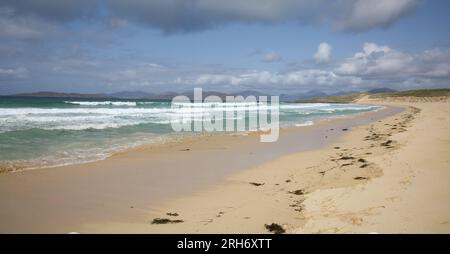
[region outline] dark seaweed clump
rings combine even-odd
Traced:
[[[185,222],[182,220],[178,220],[180,219],[174,220],[173,220],[165,218],[156,218],[150,223],[153,224],[165,224],[172,223],[170,224],[179,223]]]
[[[301,189],[299,189],[297,190],[288,192],[295,195],[304,195],[305,193],[305,191]]]
[[[285,229],[280,225],[275,223],[273,223],[269,225],[267,224],[265,224],[265,228],[270,232],[274,233],[275,234],[280,234],[285,233]]]

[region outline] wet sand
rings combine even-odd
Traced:
[[[228,178],[243,172],[254,172],[249,169],[270,163],[278,158],[330,146],[345,134],[351,133],[353,128],[399,113],[402,109],[398,107],[389,107],[382,110],[347,118],[327,120],[311,126],[281,130],[279,142],[271,143],[260,143],[258,133],[253,133],[246,136],[238,135],[218,135],[188,139],[183,141],[153,146],[147,146],[117,154],[105,160],[91,163],[44,169],[31,170],[0,175],[0,232],[39,233],[92,232],[161,232],[158,228],[148,227],[153,215],[160,214],[164,211],[166,203],[185,197],[195,196],[203,191],[228,183]],[[166,227],[161,231],[168,232],[185,231],[179,227],[175,230],[171,227]],[[206,200],[204,206],[216,198],[209,197],[210,201]],[[109,225],[127,225],[116,228]],[[228,232],[225,228],[215,232]],[[257,232],[264,232],[264,228],[258,228]],[[191,207],[193,212],[197,211],[197,207]],[[129,225],[140,225],[137,229]]]

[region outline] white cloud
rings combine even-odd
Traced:
[[[280,89],[295,88],[299,89],[309,87],[320,86],[324,88],[339,84],[343,85],[344,83],[351,84],[355,84],[359,82],[359,78],[343,77],[337,75],[331,71],[316,69],[303,69],[284,73],[264,71],[249,71],[232,74],[204,74],[199,76],[193,80],[189,81],[185,80],[184,82],[190,83],[201,86],[212,85],[217,87],[221,85],[232,85],[236,88],[256,87],[260,89]]]
[[[388,77],[413,76],[424,76],[428,75],[436,77],[446,77],[449,71],[450,53],[450,49],[439,49],[439,48],[428,50],[418,54],[411,54],[392,49],[386,46],[382,46],[372,43],[365,43],[362,52],[356,53],[353,57],[343,60],[336,69],[335,72],[341,75],[351,75],[365,77],[369,77],[378,76],[388,78]]]
[[[446,48],[436,48],[427,50],[415,57],[417,64],[411,68],[416,72],[421,76],[431,78],[447,79],[450,78],[450,47]]]
[[[264,62],[268,62],[268,63],[281,61],[282,58],[281,57],[278,53],[271,51],[273,52],[268,52],[264,54],[263,55],[261,60]]]
[[[24,65],[17,62],[8,62],[10,53],[6,52],[0,68],[0,80],[7,80],[12,82],[3,82],[0,89],[11,89],[21,84],[47,83],[50,90],[62,87],[72,92],[75,84],[79,84],[80,90],[94,88],[98,91],[116,89],[124,90],[137,89],[142,89],[154,91],[185,91],[199,86],[209,90],[236,91],[250,89],[255,90],[292,92],[316,89],[331,92],[343,90],[364,90],[380,86],[398,89],[420,87],[425,88],[450,85],[450,48],[435,48],[416,53],[404,52],[387,46],[374,43],[365,43],[360,50],[347,58],[340,60],[334,58],[332,64],[309,67],[300,66],[294,67],[290,66],[278,71],[271,71],[263,69],[251,69],[231,68],[221,65],[163,65],[157,61],[142,58],[128,57],[121,58],[120,61],[112,61],[108,58],[89,57],[83,54],[70,54],[58,57],[51,55],[32,55],[24,54]],[[265,51],[259,50],[258,59],[264,55]],[[29,73],[33,74],[33,79],[29,79]]]
[[[336,69],[336,73],[343,75],[368,76],[373,75],[384,75],[401,73],[407,71],[407,69],[414,60],[414,58],[410,55],[390,48],[386,46],[380,46],[374,43],[365,43],[363,47],[363,51],[356,53],[353,57],[343,60]]]
[[[230,75],[224,74],[203,74],[196,78],[196,80],[192,83],[194,83],[201,86],[208,85],[225,85],[223,84],[239,85],[241,81],[241,78]]]
[[[183,83],[213,88],[228,87],[232,86],[236,89],[244,89],[248,88],[272,90],[287,89],[313,89],[338,90],[352,89],[363,90],[373,87],[385,86],[400,89],[407,87],[425,87],[450,86],[450,48],[439,48],[427,50],[416,54],[412,54],[393,49],[387,46],[370,43],[365,43],[360,52],[356,52],[352,57],[338,61],[335,67],[320,69],[300,69],[283,72],[276,72],[252,70],[240,70],[233,72],[229,72],[210,74],[202,74],[189,79],[181,79]]]
[[[256,56],[260,58],[260,61],[268,63],[270,63],[282,61],[282,58],[280,54],[274,51],[266,51],[262,49],[257,49],[255,50],[248,55],[251,56]]]
[[[330,62],[331,58],[331,55],[332,47],[327,43],[324,42],[319,44],[317,51],[314,55],[314,60],[315,58],[316,63],[326,63]]]
[[[312,68],[299,67],[280,71],[272,71],[261,69],[236,69],[213,65],[208,66],[176,65],[166,66],[156,62],[148,61],[137,63],[131,59],[125,60],[119,64],[109,61],[102,61],[79,58],[61,61],[57,60],[46,65],[60,67],[59,74],[64,81],[83,76],[86,80],[98,83],[112,84],[123,89],[133,89],[137,87],[154,91],[158,89],[182,91],[198,87],[202,87],[209,90],[233,91],[250,89],[270,91],[293,91],[317,89],[326,91],[353,90],[363,90],[382,86],[396,89],[422,87],[450,86],[450,48],[436,48],[413,54],[375,43],[365,43],[361,49],[348,58],[340,60],[335,58],[334,64],[326,65],[319,65]],[[45,68],[46,62],[38,65],[30,65],[30,68],[40,67]],[[8,71],[4,71],[4,76],[8,73],[11,78],[12,68]],[[261,56],[265,51],[258,51]]]
[[[393,49],[387,46],[381,46],[374,43],[365,43],[363,47],[363,51],[355,53],[353,57],[342,60],[334,70],[337,75],[360,78],[363,85],[369,83],[384,86],[391,86],[394,88],[435,87],[450,86],[450,48],[436,48],[413,54]]]

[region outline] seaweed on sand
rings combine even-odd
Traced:
[[[293,191],[289,191],[289,193],[296,195],[304,195],[305,193],[306,192],[302,189],[300,189]]]
[[[381,143],[381,146],[390,146],[393,141],[392,140],[388,140],[388,141]]]
[[[250,182],[250,184],[256,186],[260,186],[264,185],[264,183]]]
[[[178,220],[180,219],[174,220],[173,220],[165,218],[156,218],[150,223],[153,224],[165,224],[172,223],[170,224],[179,223],[185,222],[182,220]]]
[[[284,228],[280,225],[276,223],[271,223],[273,224],[268,225],[270,224],[265,224],[265,227],[269,232],[273,232],[275,234],[281,234],[286,232]]]

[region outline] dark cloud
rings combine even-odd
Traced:
[[[49,22],[67,22],[83,19],[112,17],[117,20],[128,20],[132,22],[162,30],[166,33],[179,33],[200,31],[232,23],[251,23],[274,24],[286,22],[309,23],[323,23],[340,30],[351,31],[363,31],[378,27],[386,27],[410,11],[416,4],[418,0],[341,0],[331,2],[327,0],[234,0],[144,0],[44,0],[3,0],[0,4],[0,9],[8,12],[11,19],[17,18],[38,19]]]
[[[30,0],[2,0],[0,3],[0,37],[4,39],[31,40],[30,39],[48,38],[48,36],[58,30],[63,30],[63,25],[69,22],[77,20],[82,20],[95,17],[98,13],[98,2],[83,0],[78,1],[72,0],[40,0],[36,1]]]
[[[99,1],[79,0],[2,0],[0,4],[1,8],[7,9],[15,16],[28,16],[40,18],[46,20],[64,22],[90,17],[98,13],[99,5]]]
[[[123,16],[143,24],[160,29],[166,33],[190,32],[203,30],[230,23],[252,23],[275,24],[285,22],[312,23],[324,23],[340,30],[351,31],[363,31],[378,27],[386,27],[410,11],[416,4],[418,0],[343,0],[332,2],[324,0],[249,0],[245,1],[239,0],[219,0],[215,1],[203,0],[131,0],[127,1],[117,0],[110,0],[107,5],[114,15]]]
[[[0,80],[4,80],[17,79],[22,79],[27,77],[28,75],[28,71],[26,68],[22,67],[17,67],[19,68],[0,68]]]

